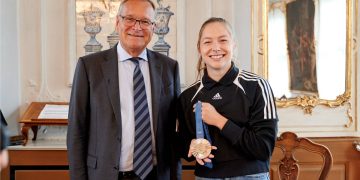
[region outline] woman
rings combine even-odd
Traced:
[[[226,178],[237,179],[269,179],[269,162],[274,146],[277,133],[277,116],[274,98],[269,83],[260,77],[252,73],[240,70],[233,64],[234,51],[236,47],[233,30],[227,21],[221,18],[209,18],[202,26],[200,30],[197,45],[198,51],[200,56],[197,69],[199,74],[199,80],[189,87],[180,95],[178,107],[179,125],[178,132],[180,139],[182,157],[188,160],[193,160],[197,154],[194,150],[194,139],[196,139],[195,104],[200,101],[201,107],[201,117],[204,125],[208,130],[212,145],[212,153],[205,158],[195,158],[197,162],[195,169],[196,179],[222,179]],[[212,163],[212,168],[203,165],[207,163]]]

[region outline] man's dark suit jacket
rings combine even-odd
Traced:
[[[83,180],[87,179],[92,180],[117,180],[119,169],[119,162],[122,138],[128,137],[121,137],[122,124],[120,106],[119,88],[118,61],[116,46],[114,48],[82,57],[78,61],[74,77],[69,110],[69,122],[67,138],[68,157],[70,168],[70,175],[72,180]],[[153,125],[156,144],[157,164],[157,174],[159,180],[163,180],[179,178],[181,174],[181,168],[179,161],[173,153],[174,151],[172,147],[176,123],[176,99],[180,92],[178,62],[166,56],[147,49],[148,62],[150,74],[152,103]]]

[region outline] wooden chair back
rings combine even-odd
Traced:
[[[280,148],[284,156],[280,161],[279,168],[279,175],[281,180],[297,180],[299,173],[299,167],[298,160],[294,157],[294,153],[296,149],[303,149],[309,152],[320,154],[323,159],[322,169],[320,173],[319,180],[325,180],[331,168],[333,160],[332,155],[328,148],[326,146],[313,142],[309,139],[304,137],[298,137],[295,133],[291,132],[283,132],[277,139],[275,146],[276,147]]]

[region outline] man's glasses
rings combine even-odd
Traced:
[[[140,27],[144,29],[147,29],[151,27],[154,23],[151,21],[147,19],[136,19],[131,17],[118,15],[123,19],[125,25],[128,26],[134,26],[138,21],[140,26]]]

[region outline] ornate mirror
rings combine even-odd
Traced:
[[[357,42],[352,38],[354,30],[353,22],[356,22],[353,8],[356,4],[358,0],[263,0],[261,5],[262,7],[262,35],[258,44],[262,43],[259,54],[263,55],[263,63],[262,72],[265,78],[269,80],[276,98],[278,107],[300,106],[304,109],[306,113],[311,113],[313,108],[318,104],[334,107],[341,105],[349,100],[351,93],[351,62],[354,57],[352,51],[353,42]]]

